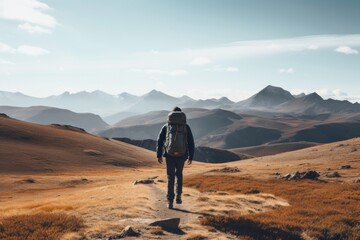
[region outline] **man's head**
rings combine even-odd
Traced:
[[[175,107],[172,111],[176,111],[181,112],[182,111],[179,107]]]

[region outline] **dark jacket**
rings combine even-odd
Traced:
[[[186,155],[179,157],[175,157],[177,158],[187,160],[185,159],[193,160],[194,152],[195,147],[194,140],[190,127],[186,124],[187,132],[187,153],[184,154]],[[167,157],[171,157],[167,155],[166,151],[164,151],[164,144],[166,139],[167,125],[166,123],[162,128],[159,134],[157,142],[157,156],[158,158],[162,156]]]

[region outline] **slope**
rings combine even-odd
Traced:
[[[87,133],[77,128],[69,126],[46,126],[24,122],[9,118],[3,115],[0,119],[0,173],[46,172],[61,171],[75,171],[79,169],[105,168],[114,167],[127,167],[148,166],[153,164],[153,153],[149,151],[124,143],[109,140],[93,135]]]

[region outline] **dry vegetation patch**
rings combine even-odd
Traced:
[[[202,192],[227,191],[231,194],[252,192],[255,189],[263,193],[270,193],[282,198],[288,200],[291,206],[256,214],[243,215],[239,213],[233,213],[226,215],[215,215],[204,217],[201,223],[212,226],[222,231],[249,237],[253,239],[301,239],[304,235],[318,239],[358,239],[360,232],[360,211],[359,207],[360,195],[360,188],[358,184],[347,184],[316,182],[308,180],[290,182],[273,179],[255,179],[248,177],[231,176],[222,174],[216,175],[197,175],[187,177],[185,185],[196,188]]]
[[[84,223],[82,219],[78,217],[61,213],[54,214],[46,213],[38,213],[40,214],[28,215],[20,215],[8,217],[1,219],[0,230],[0,239],[15,240],[28,240],[43,239],[45,240],[60,239],[60,237],[66,233],[79,231],[84,225]]]

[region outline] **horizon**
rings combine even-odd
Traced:
[[[183,95],[172,95],[157,89],[153,89],[149,91],[139,95],[131,93],[124,91],[120,93],[114,94],[109,93],[101,90],[87,91],[86,90],[75,92],[66,91],[58,94],[42,96],[37,96],[29,95],[25,93],[21,92],[14,92],[2,91],[0,88],[0,93],[3,92],[12,93],[16,94],[17,93],[22,94],[29,97],[40,98],[40,99],[58,96],[65,94],[75,95],[81,93],[88,93],[93,94],[91,93],[99,92],[110,95],[114,97],[116,97],[120,95],[125,93],[134,96],[141,97],[146,95],[154,91],[167,95],[171,97],[180,98],[185,97],[189,97],[194,100],[198,101],[199,100],[220,99],[225,97],[226,98],[233,102],[240,102],[246,100],[251,97],[268,87],[275,87],[277,88],[279,86],[275,86],[269,85],[252,94],[247,98],[238,100],[234,100],[226,96],[221,96],[217,98],[213,97],[214,98],[196,98],[189,96],[185,94]],[[355,103],[360,103],[360,102],[356,101],[344,100],[328,97],[330,98],[326,98],[322,96],[317,92],[311,92],[303,93],[305,92],[297,93],[293,93],[290,91],[288,92],[294,96],[302,94],[308,95],[316,93],[317,94],[322,98],[325,100],[332,99],[342,101],[348,101],[354,104]],[[282,88],[283,90],[288,91],[288,90]]]
[[[291,1],[279,0],[264,1],[258,0],[195,1],[162,1],[128,0],[120,1],[109,0],[106,5],[99,1],[93,1],[84,9],[82,1],[28,0],[0,0],[0,27],[2,34],[0,38],[0,91],[17,92],[41,98],[66,92],[74,93],[84,91],[92,92],[98,90],[114,95],[125,92],[140,96],[154,89],[176,97],[186,95],[196,99],[206,99],[226,97],[235,102],[246,99],[268,85],[278,86],[295,94],[317,92],[324,100],[329,98],[359,102],[360,76],[359,66],[360,36],[360,2],[350,0],[343,2],[332,0],[324,2],[319,0]]]

